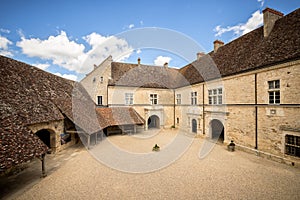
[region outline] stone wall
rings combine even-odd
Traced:
[[[127,87],[118,86],[109,86],[108,91],[108,106],[131,106],[143,117],[146,122],[151,115],[157,115],[160,119],[160,126],[164,128],[170,128],[174,123],[174,91],[171,89],[144,88]],[[125,93],[133,93],[133,105],[125,105]],[[150,105],[150,94],[157,94],[157,105]]]
[[[95,66],[94,70],[87,75],[81,82],[84,87],[88,93],[97,105],[97,96],[102,96],[102,103],[103,105],[107,105],[107,88],[108,82],[111,77],[111,67],[112,57],[110,56],[99,65]]]
[[[61,150],[60,135],[60,134],[64,133],[64,121],[62,120],[58,120],[60,121],[53,121],[41,123],[29,125],[28,127],[30,128],[33,133],[36,133],[41,130],[45,129],[50,132],[50,146],[53,153],[55,153]]]
[[[179,93],[182,95],[181,105],[176,105],[175,112],[176,110],[175,119],[179,118],[180,123],[176,125],[186,131],[191,133],[191,120],[195,118],[200,125],[197,134],[203,135],[205,132],[205,137],[211,137],[211,126],[210,122],[214,119],[221,121],[224,126],[225,131],[224,142],[229,143],[232,139],[239,145],[254,149],[256,145],[256,122],[257,124],[257,144],[258,150],[283,157],[289,157],[294,160],[298,158],[288,156],[284,154],[285,150],[285,140],[284,138],[287,133],[283,127],[288,127],[285,129],[293,129],[288,134],[300,135],[300,70],[300,60],[278,65],[271,67],[223,78],[222,81],[211,81],[204,84],[199,84],[187,87],[176,89],[176,94]],[[280,80],[280,105],[275,105],[269,104],[268,81]],[[208,89],[218,88],[219,87],[223,88],[223,105],[208,105]],[[190,91],[198,91],[198,106],[190,106]],[[255,76],[257,76],[257,106],[255,103]],[[202,95],[204,96],[204,116],[202,112]],[[257,123],[256,120],[256,106],[257,108]],[[204,85],[204,94],[202,91]]]

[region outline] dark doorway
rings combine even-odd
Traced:
[[[41,139],[39,140],[42,140],[44,144],[45,144],[50,148],[51,148],[50,139],[50,135],[51,133],[47,130],[45,129],[43,129],[41,130],[37,132],[36,131],[36,135]]]
[[[152,115],[152,116],[148,118],[148,127],[149,129],[154,128],[160,128],[159,117],[155,115]]]
[[[192,131],[193,133],[197,133],[197,122],[194,118],[192,121]]]
[[[212,139],[216,139],[221,142],[225,141],[224,140],[224,127],[221,121],[215,119],[211,121],[211,127]]]

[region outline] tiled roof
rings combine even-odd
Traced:
[[[112,62],[111,66],[112,74],[112,78],[109,83],[109,85],[128,86],[136,87],[159,88],[173,88],[175,83],[175,79],[178,73],[178,69],[146,65],[131,64],[125,63],[116,62]]]
[[[269,36],[264,38],[263,31],[263,26],[246,34],[219,48],[216,53],[212,52],[196,61],[180,69],[180,73],[192,84],[202,82],[206,80],[232,75],[266,67],[279,63],[300,58],[300,9],[298,9],[293,12],[277,20]],[[212,68],[209,67],[214,65],[211,61],[213,60],[218,69],[219,73]],[[201,71],[202,76],[198,74],[196,69]]]
[[[124,125],[128,125],[133,124],[140,125],[144,124],[144,121],[142,117],[131,107],[97,107],[96,110],[98,115],[99,123],[101,127],[101,129],[103,129],[110,126]]]
[[[80,120],[75,120],[82,129],[89,127],[87,131],[95,131],[100,130],[96,116],[94,121],[84,112],[89,112],[90,108],[95,112],[95,104],[87,103],[91,101],[85,90],[77,83],[75,87],[75,82],[53,75],[37,68],[12,59],[0,56],[0,94],[1,92],[0,102],[0,171],[29,160],[39,156],[47,151],[47,146],[34,134],[28,129],[27,125],[35,124],[43,122],[48,122],[56,120],[63,120],[66,116],[74,122],[73,110],[77,110],[77,113],[82,113]],[[75,108],[72,105],[73,102],[80,102],[74,105],[82,105]],[[83,99],[86,101],[78,101]]]
[[[153,66],[130,64],[115,62],[112,63],[112,79],[108,85],[132,86],[137,87],[162,88],[176,88],[201,82],[262,68],[275,64],[300,58],[300,9],[298,9],[276,21],[272,31],[268,37],[264,37],[263,32],[263,27],[258,28],[242,36],[219,48],[215,54],[213,51],[208,54],[178,70],[176,69]]]

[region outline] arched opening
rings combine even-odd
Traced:
[[[197,122],[194,118],[192,121],[192,131],[193,133],[197,133]]]
[[[224,140],[224,127],[221,121],[220,121],[216,119],[215,119],[211,121],[211,129],[212,139],[216,139],[221,142],[225,141]]]
[[[40,139],[45,144],[50,148],[51,148],[51,140],[50,136],[51,134],[48,130],[44,129],[37,131],[36,134]]]
[[[152,115],[152,116],[148,118],[148,127],[149,129],[154,128],[160,128],[160,121],[158,116],[154,115]]]

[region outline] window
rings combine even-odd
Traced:
[[[128,105],[132,105],[133,103],[133,93],[125,93],[125,104]]]
[[[179,117],[177,117],[177,121],[176,119],[177,124],[179,124]]]
[[[158,104],[157,98],[157,94],[150,94],[150,101],[151,105],[155,105]]]
[[[178,105],[182,104],[181,103],[181,94],[177,94],[176,97],[177,106]]]
[[[268,81],[269,89],[268,94],[269,92],[269,104],[280,104],[280,80],[276,80],[272,81]]]
[[[102,96],[98,96],[97,99],[97,103],[98,105],[102,105]]]
[[[214,89],[208,90],[208,103],[211,104],[215,105],[218,104],[222,104],[223,102],[223,92],[222,88],[217,88],[219,89]]]
[[[298,136],[290,135],[286,135],[285,138],[285,153],[289,155],[300,157],[300,137]]]
[[[103,83],[103,76],[100,77],[100,82]]]
[[[191,105],[197,105],[197,92],[191,92]]]

